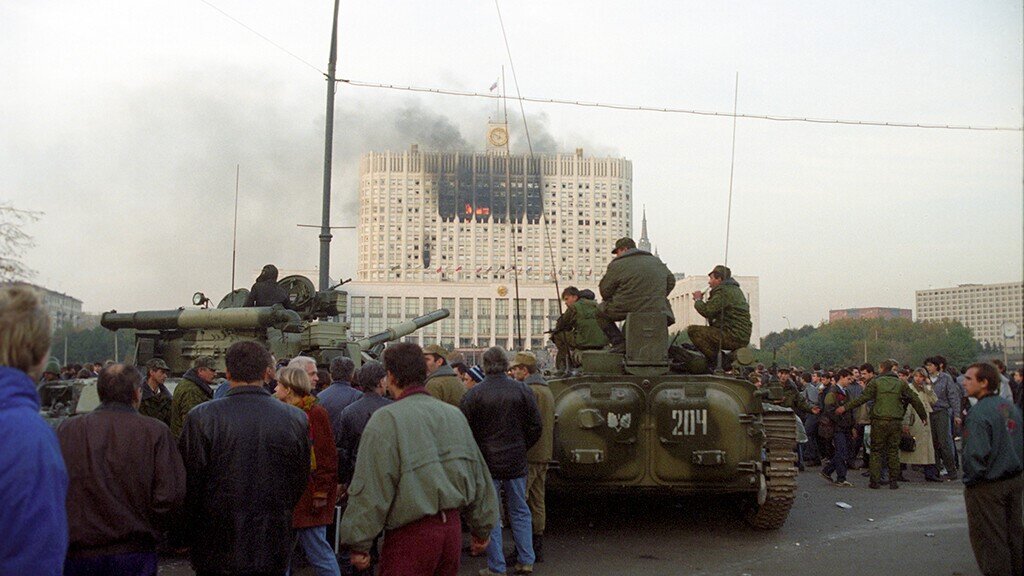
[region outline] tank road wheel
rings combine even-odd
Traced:
[[[756,529],[769,530],[777,529],[783,526],[795,499],[797,471],[796,463],[797,458],[794,448],[796,444],[796,430],[793,413],[789,410],[766,411],[762,415],[766,437],[765,446],[767,455],[762,476],[762,486],[746,516],[747,522]]]

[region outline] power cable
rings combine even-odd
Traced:
[[[703,116],[750,119],[783,122],[802,122],[807,123],[882,127],[985,131],[1024,131],[1024,126],[988,126],[925,124],[920,123],[797,117],[792,116],[743,114],[717,111],[706,111],[677,108],[578,101],[574,100],[523,96],[510,97],[469,91],[462,91],[442,88],[407,86],[338,78],[337,81],[353,86],[456,96],[494,99],[504,97],[516,99],[528,102],[630,111],[684,114]]]

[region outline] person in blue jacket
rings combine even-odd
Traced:
[[[40,403],[35,385],[49,356],[50,344],[50,321],[34,289],[26,285],[0,286],[0,439],[0,542],[0,576],[43,575],[61,575],[68,546],[68,533],[65,503],[68,477],[55,433],[39,415]]]

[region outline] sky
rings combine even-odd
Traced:
[[[732,168],[732,118],[524,103],[535,150],[628,158],[633,164],[635,232],[645,206],[651,239],[672,271],[702,275],[724,260],[729,220],[728,264],[737,275],[759,275],[762,333],[827,320],[828,309],[876,306],[914,308],[914,291],[960,284],[1020,281],[1024,275],[1024,157],[1021,127],[1024,96],[1024,16],[1020,2],[911,1],[902,3],[499,1],[512,58],[510,66],[495,4],[485,1],[340,3],[338,78],[486,93],[505,68],[507,92],[515,93],[512,64],[523,96],[730,113],[735,95],[739,114],[1014,128],[997,132],[738,120]],[[230,290],[236,165],[240,172],[235,285],[248,286],[267,261],[289,270],[313,270],[318,262],[318,231],[298,224],[320,224],[327,69],[332,2],[247,0],[119,1],[14,0],[0,8],[0,202],[41,213],[27,228],[36,244],[23,256],[37,283],[80,298],[86,311],[168,309],[188,304],[195,290],[217,299]],[[482,150],[493,101],[340,85],[335,108],[332,226],[355,224],[359,154],[408,148]],[[356,233],[337,229],[331,251],[331,277],[354,276]],[[513,151],[526,149],[521,115],[509,119]]]

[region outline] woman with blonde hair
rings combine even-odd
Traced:
[[[912,436],[915,440],[915,449],[910,452],[903,451],[900,456],[901,463],[909,465],[922,465],[926,481],[935,482],[941,482],[936,465],[936,457],[928,419],[920,419],[915,411],[907,409],[903,421],[903,434]],[[928,372],[923,368],[917,368],[911,375],[910,379],[911,387],[918,395],[925,408],[930,412],[937,399],[929,384]]]
[[[309,377],[304,369],[299,367],[284,367],[277,372],[277,383],[274,394],[279,400],[303,410],[308,418],[311,450],[311,467],[307,487],[293,512],[292,527],[296,529],[298,541],[318,576],[340,576],[340,569],[333,551],[326,537],[326,526],[332,523],[337,495],[337,474],[338,458],[328,414],[311,393],[312,385]]]

